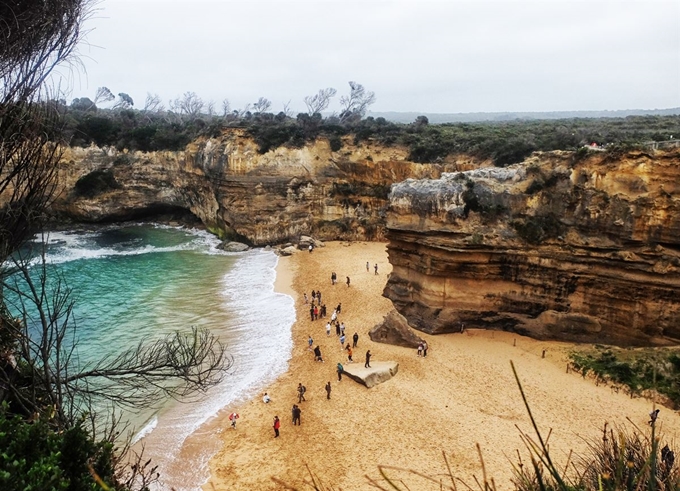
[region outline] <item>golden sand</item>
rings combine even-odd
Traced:
[[[212,438],[222,438],[222,449],[210,461],[211,478],[203,489],[222,491],[284,489],[272,477],[306,490],[303,481],[309,479],[308,467],[327,486],[337,490],[372,490],[369,479],[381,480],[378,465],[409,469],[440,478],[447,468],[441,453],[445,451],[455,475],[475,488],[473,476],[483,477],[475,444],[480,446],[488,474],[501,490],[511,488],[512,464],[517,461],[517,448],[526,460],[527,453],[519,434],[534,435],[509,364],[514,361],[538,425],[549,439],[552,456],[565,463],[570,450],[584,454],[587,440],[599,437],[603,424],[631,426],[627,418],[644,430],[653,401],[631,398],[566,371],[566,355],[571,345],[565,343],[541,342],[509,333],[470,330],[463,334],[431,336],[419,333],[431,346],[426,358],[417,357],[415,350],[371,342],[367,333],[393,306],[382,294],[390,268],[384,243],[334,243],[308,253],[304,252],[278,260],[276,289],[294,296],[298,318],[292,329],[294,347],[288,371],[266,389],[273,401],[265,405],[259,396],[237,409],[241,416],[237,430],[223,431]],[[337,383],[336,362],[347,362],[334,332],[327,338],[325,331],[326,320],[311,321],[302,294],[313,290],[320,290],[330,318],[333,307],[342,302],[341,320],[346,324],[348,340],[356,330],[361,337],[354,355],[355,363],[363,363],[366,350],[371,349],[372,361],[393,360],[399,363],[399,373],[392,379],[369,390],[347,378]],[[680,416],[663,407],[658,420],[668,440],[676,439],[680,431]],[[411,490],[439,489],[438,485],[404,471],[388,470],[389,475],[404,481]],[[306,401],[302,403],[302,426],[292,426],[291,407],[297,402],[296,387],[301,381],[307,388]],[[326,363],[315,362],[306,342],[310,333],[321,349]],[[275,439],[271,423],[275,414],[281,418],[280,438]],[[331,400],[327,400],[324,386],[329,380],[332,385]],[[338,274],[338,284],[331,286],[330,277],[332,270]],[[227,411],[220,417],[223,428],[228,427]],[[378,263],[379,275],[374,275],[373,264]],[[345,285],[346,275],[351,277],[351,287]]]

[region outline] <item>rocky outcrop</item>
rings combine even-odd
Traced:
[[[332,151],[327,140],[320,139],[301,148],[279,148],[259,155],[257,145],[243,130],[231,128],[219,137],[194,141],[181,152],[120,152],[112,148],[71,148],[66,151],[59,169],[60,194],[52,210],[61,219],[92,222],[128,220],[179,210],[189,210],[210,229],[222,237],[260,245],[297,241],[300,235],[312,235],[320,240],[355,239],[372,240],[384,238],[385,213],[391,184],[410,177],[437,178],[445,171],[476,167],[478,163],[460,157],[440,164],[417,164],[407,160],[408,150],[402,146],[386,147],[367,142],[355,146],[348,136],[339,151]]]
[[[391,310],[385,317],[382,322],[374,326],[368,333],[371,341],[378,342],[411,348],[417,348],[418,344],[424,342],[421,338],[417,336],[409,326],[406,318],[395,310]]]
[[[343,375],[369,388],[371,388],[392,378],[397,374],[399,366],[397,362],[391,361],[372,361],[370,367],[366,369],[363,365],[355,364],[348,364],[344,365]]]
[[[393,187],[387,221],[388,253],[393,269],[384,292],[411,326],[429,333],[458,332],[462,322],[466,327],[509,330],[539,338],[632,345],[665,345],[680,341],[680,154],[677,150],[664,153],[633,152],[618,156],[603,152],[587,156],[569,153],[536,154],[523,164],[501,169],[489,168],[446,174],[435,180],[408,180]]]

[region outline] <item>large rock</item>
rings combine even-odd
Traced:
[[[218,245],[218,249],[224,250],[226,252],[242,252],[247,251],[251,248],[246,244],[238,242],[230,241],[228,242],[224,242]]]
[[[437,180],[409,180],[393,186],[388,217],[389,258],[393,268],[384,291],[412,327],[432,334],[460,331],[460,327],[502,329],[539,338],[627,345],[666,345],[680,342],[680,151],[652,153],[635,152],[619,155],[600,153],[580,158],[570,153],[535,154],[523,164],[504,168],[488,168],[444,175]]]
[[[406,318],[393,309],[385,317],[382,322],[374,326],[369,332],[369,336],[372,341],[412,348],[417,348],[418,344],[424,342],[421,338],[415,334],[410,327]]]
[[[371,367],[366,369],[362,363],[348,363],[343,366],[344,370],[343,375],[352,379],[364,385],[368,388],[371,388],[390,379],[397,374],[399,366],[397,362],[391,361],[371,361]]]

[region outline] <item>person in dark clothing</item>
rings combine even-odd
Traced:
[[[298,403],[301,403],[302,401],[306,401],[304,395],[306,391],[306,389],[300,382],[297,389],[298,395]]]
[[[293,420],[293,424],[296,425],[297,423],[298,427],[301,423],[301,410],[298,405],[294,405],[292,411]]]
[[[355,332],[353,336],[353,348],[359,347],[358,346],[358,342],[359,336],[357,332]]]
[[[344,370],[344,368],[341,363],[338,363],[337,366],[338,381],[341,381],[342,377],[342,374]]]
[[[339,303],[336,309],[338,315],[339,314],[341,313],[341,303]]]
[[[310,308],[310,315],[312,322],[314,319],[314,306],[312,303],[312,306]]]
[[[348,275],[346,278],[346,283],[349,288],[350,286],[350,278]]]
[[[318,345],[314,348],[315,360],[316,361],[324,362],[323,361],[323,359],[321,353],[320,347]]]
[[[327,399],[330,399],[331,393],[331,384],[329,380],[325,387],[325,389],[327,393]]]
[[[661,410],[657,409],[649,413],[650,419],[651,420],[647,423],[650,425],[654,425],[652,424],[655,423],[658,417],[658,415],[660,411]]]
[[[366,353],[365,358],[365,368],[370,368],[370,359],[372,355],[371,354],[369,349]]]

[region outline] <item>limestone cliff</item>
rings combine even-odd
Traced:
[[[130,153],[92,147],[68,149],[60,166],[60,197],[53,207],[58,217],[91,222],[125,220],[180,209],[189,210],[213,231],[224,236],[239,236],[256,246],[294,240],[302,234],[313,235],[321,239],[384,239],[385,212],[391,184],[410,177],[439,178],[443,171],[474,168],[480,164],[468,159],[455,159],[437,165],[407,162],[408,149],[401,147],[383,147],[367,143],[356,145],[347,137],[339,151],[331,151],[328,140],[320,139],[301,148],[280,148],[259,155],[255,142],[239,129],[225,130],[220,137],[195,141],[182,152]],[[107,185],[97,185],[102,174]]]
[[[502,169],[489,168],[446,174],[435,180],[408,180],[393,187],[387,219],[388,254],[394,269],[384,291],[412,326],[429,333],[458,331],[460,326],[509,330],[539,338],[635,345],[664,345],[680,341],[680,154],[677,150],[665,153],[634,152],[618,156],[605,153],[584,155],[558,152],[535,155],[522,164]]]

